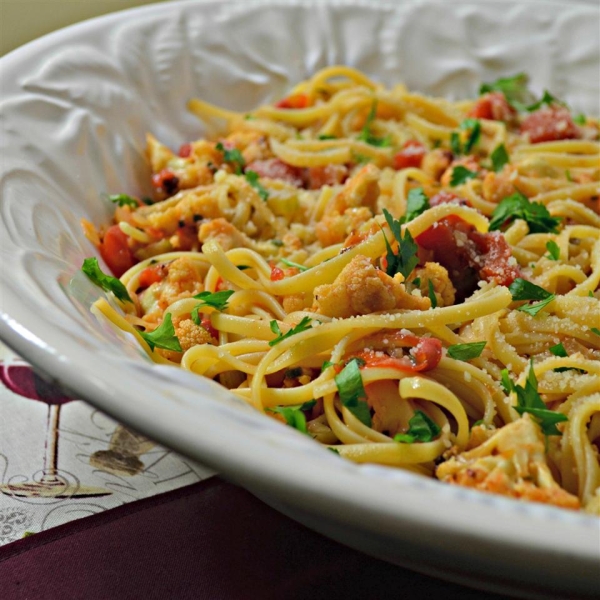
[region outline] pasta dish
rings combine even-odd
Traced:
[[[576,113],[546,90],[541,98],[533,95],[523,74],[483,84],[476,100],[454,101],[423,96],[398,85],[387,89],[351,67],[328,67],[295,87],[280,101],[243,114],[191,99],[188,108],[222,134],[186,143],[175,153],[149,134],[147,151],[155,193],[153,199],[114,194],[114,224],[99,228],[84,220],[84,229],[113,274],[101,268],[96,258],[85,259],[82,271],[108,293],[96,302],[93,310],[136,338],[154,362],[179,366],[219,382],[259,411],[294,428],[348,460],[399,467],[453,484],[600,515],[600,171],[598,119]]]

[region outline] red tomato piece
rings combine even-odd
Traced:
[[[579,138],[581,134],[579,129],[573,121],[570,113],[568,109],[564,107],[554,105],[537,110],[523,120],[520,130],[521,134],[527,134],[531,143],[536,143]]]
[[[425,146],[420,142],[416,140],[408,140],[403,146],[403,147],[393,158],[393,165],[396,170],[398,170],[411,167],[420,168],[424,156],[426,152]]]
[[[415,372],[427,371],[436,368],[440,361],[442,356],[442,345],[440,340],[433,338],[419,338],[414,335],[414,340],[410,340],[412,347],[409,352],[409,356],[404,356],[400,358],[391,356],[386,353],[381,351],[365,350],[353,355],[365,362],[365,368],[388,368],[402,371]]]
[[[477,247],[479,254],[483,260],[483,265],[479,272],[480,276],[487,281],[494,281],[500,285],[509,286],[516,278],[521,277],[521,273],[515,261],[511,264],[510,259],[512,255],[510,247],[506,241],[503,234],[497,231],[489,233],[480,233],[476,231],[472,231],[469,235],[469,239],[473,241]]]
[[[289,109],[302,109],[308,107],[309,103],[308,95],[304,94],[294,94],[283,99],[276,103],[275,106],[276,108]]]
[[[169,169],[164,169],[158,173],[157,173],[152,176],[152,185],[159,191],[161,191],[167,194],[174,194],[177,190],[179,183],[179,178]]]
[[[190,156],[192,152],[192,145],[189,143],[184,143],[180,148],[178,153],[179,157],[186,158]]]
[[[166,273],[165,266],[161,264],[157,264],[145,268],[140,274],[139,279],[139,286],[142,288],[146,288],[155,283],[159,283],[164,277]]]
[[[472,118],[494,120],[508,122],[514,120],[517,114],[514,108],[510,106],[504,95],[500,92],[493,92],[484,95],[478,100],[467,115]]]
[[[273,179],[277,179],[285,181],[296,187],[302,187],[304,183],[302,169],[295,167],[284,162],[277,158],[254,161],[247,165],[246,170],[255,172],[261,177]]]
[[[129,247],[128,242],[128,236],[122,231],[118,225],[114,225],[108,228],[99,247],[100,254],[114,275],[114,276],[119,277],[135,264],[135,260]]]
[[[214,339],[218,340],[219,338],[218,330],[215,329],[212,324],[210,320],[210,317],[204,314],[201,320],[201,325]]]
[[[274,265],[271,269],[271,273],[270,277],[271,281],[277,281],[282,280],[285,276],[284,271],[280,268]]]

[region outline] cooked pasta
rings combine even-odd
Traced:
[[[84,272],[111,293],[95,303],[94,310],[133,335],[156,362],[176,365],[219,382],[256,409],[295,428],[347,459],[398,467],[476,489],[600,514],[600,248],[598,120],[576,114],[547,92],[535,103],[522,75],[484,85],[476,100],[453,102],[409,92],[402,84],[387,89],[350,67],[326,68],[298,85],[280,102],[240,114],[193,99],[188,107],[204,121],[221,127],[221,135],[184,144],[177,154],[148,135],[148,154],[156,196],[152,201],[116,194],[114,224],[98,229],[84,221],[85,230],[118,280],[102,273],[93,259],[85,260]]]

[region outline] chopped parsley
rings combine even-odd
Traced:
[[[282,247],[284,244],[282,240],[278,239],[272,239],[271,242],[274,246],[278,247]]]
[[[543,204],[536,202],[530,202],[528,198],[518,191],[502,200],[493,212],[489,227],[490,231],[499,229],[504,225],[511,222],[516,219],[522,219],[526,221],[529,227],[530,233],[557,233],[561,218],[551,216],[547,208]]]
[[[172,321],[171,313],[166,313],[166,314],[161,325],[151,332],[138,332],[144,340],[145,340],[152,351],[156,347],[178,352],[182,352],[179,340],[175,334],[175,330]]]
[[[418,247],[407,228],[403,237],[400,221],[393,218],[391,214],[384,208],[383,213],[390,229],[399,246],[397,254],[394,252],[384,232],[384,238],[387,250],[386,258],[387,264],[386,273],[392,277],[397,273],[401,273],[406,280],[410,274],[418,263],[417,253]]]
[[[461,134],[458,132],[452,132],[451,135],[450,144],[452,152],[456,155],[463,154],[469,154],[481,137],[481,125],[479,120],[470,118],[462,121],[459,127],[460,132],[466,132],[466,138],[464,143],[461,143]]]
[[[358,140],[363,141],[370,145],[378,147],[386,147],[391,145],[391,136],[389,135],[382,138],[374,136],[371,132],[371,127],[376,115],[377,105],[377,101],[374,100],[370,111],[363,127],[357,138]]]
[[[310,267],[291,261],[285,258],[280,258],[279,261],[289,267],[297,268],[301,271],[307,271]]]
[[[574,179],[573,179],[569,169],[566,169],[565,171],[565,175],[566,179],[570,182],[574,182]]]
[[[590,331],[596,335],[600,336],[600,329],[596,328],[597,327],[594,327],[590,328]]]
[[[327,134],[319,134],[317,138],[319,140],[330,140],[337,139],[337,137],[333,135]]]
[[[526,110],[526,108],[530,103],[533,97],[527,86],[529,79],[526,73],[519,73],[511,77],[500,78],[493,82],[489,83],[485,83],[480,86],[479,94],[483,94],[491,92],[501,92],[505,97],[508,103],[516,109],[520,111]]]
[[[191,320],[197,325],[201,325],[201,320],[199,316],[199,309],[205,306],[209,306],[219,311],[225,310],[228,306],[228,301],[230,297],[234,292],[234,290],[225,290],[216,292],[204,291],[192,297],[201,301],[191,312]]]
[[[398,442],[411,444],[415,442],[429,442],[436,438],[441,433],[441,428],[427,415],[422,411],[416,410],[414,414],[409,421],[409,430],[405,433],[396,434],[393,439]]]
[[[224,161],[233,165],[236,174],[241,174],[243,169],[245,165],[245,161],[239,149],[235,148],[229,149],[225,148],[223,144],[220,142],[216,144],[216,149],[222,153],[224,158]]]
[[[371,417],[368,405],[366,401],[366,393],[364,389],[358,361],[355,359],[351,359],[341,372],[335,376],[335,381],[338,388],[339,396],[343,406],[345,407],[366,426],[371,427]]]
[[[527,112],[531,112],[536,111],[544,105],[550,106],[554,104],[565,104],[559,100],[546,90],[545,90],[541,99],[533,103],[526,107]]]
[[[568,417],[561,413],[549,410],[541,398],[537,390],[538,384],[533,365],[533,359],[530,359],[530,366],[528,375],[526,381],[525,387],[513,383],[508,374],[506,368],[502,372],[502,383],[507,393],[514,392],[517,397],[517,404],[514,408],[521,415],[528,413],[532,415],[540,426],[545,436],[554,435],[563,435],[556,427],[556,423],[568,421]]]
[[[510,161],[508,153],[504,144],[500,144],[491,152],[490,158],[492,163],[492,167],[495,172],[498,172],[502,170],[506,164],[508,164]]]
[[[549,348],[550,353],[558,357],[567,357],[568,355],[562,343],[560,343]]]
[[[313,399],[300,405],[282,406],[281,407],[267,408],[267,411],[280,414],[285,418],[287,424],[303,433],[308,434],[305,414],[304,411],[311,409],[316,404],[316,400]]]
[[[109,200],[114,203],[118,204],[119,207],[128,206],[135,208],[137,208],[139,205],[138,201],[134,198],[126,194],[117,194],[115,195],[110,195]]]
[[[528,281],[521,278],[516,278],[508,288],[511,293],[513,301],[523,301],[540,300],[535,304],[524,305],[516,309],[534,316],[542,309],[555,299],[555,295]]]
[[[477,177],[478,173],[477,171],[472,171],[461,165],[457,165],[459,166],[454,167],[452,171],[450,183],[450,187],[455,187],[464,183],[470,179]]]
[[[245,178],[250,185],[256,190],[262,200],[265,201],[268,199],[269,195],[268,191],[260,184],[259,179],[259,175],[255,171],[249,170],[245,172]]]
[[[546,250],[548,250],[549,255],[545,257],[554,261],[558,261],[560,257],[560,249],[557,243],[553,240],[549,240],[546,244]]]
[[[113,293],[117,299],[123,302],[133,302],[124,284],[119,279],[104,273],[100,268],[97,258],[93,257],[84,259],[81,270],[93,283],[101,288],[105,291]]]
[[[573,117],[573,122],[579,125],[585,125],[587,121],[587,120],[586,116],[582,113],[581,113]]]
[[[487,342],[483,341],[479,342],[450,345],[447,351],[448,356],[456,360],[467,361],[481,356],[482,352],[485,347]]]
[[[281,332],[278,322],[275,320],[270,321],[270,325],[271,331],[279,336],[269,342],[269,346],[273,346],[294,335],[312,328],[311,322],[312,318],[306,316],[294,327],[289,329],[285,334]]]
[[[402,224],[412,220],[421,214],[426,210],[430,208],[429,198],[427,196],[424,192],[422,187],[410,189],[408,194],[407,201],[406,214],[398,221]]]
[[[431,280],[428,280],[428,296],[430,300],[431,304],[431,308],[436,308],[437,306],[437,298],[435,292],[434,286]]]

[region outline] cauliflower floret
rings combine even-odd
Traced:
[[[408,422],[413,413],[408,403],[400,398],[398,390],[398,382],[389,380],[380,380],[365,386],[365,390],[369,407],[373,409],[372,426],[376,431],[382,432],[386,432],[391,436],[405,431],[408,427]]]
[[[431,306],[429,299],[407,293],[400,274],[392,278],[382,271],[375,268],[368,257],[359,254],[344,268],[332,284],[326,284],[319,286],[315,289],[315,302],[317,312],[333,317],[346,318],[357,315],[369,314],[374,312],[387,311],[398,308],[426,310]]]
[[[436,476],[443,481],[511,497],[551,504],[565,508],[579,509],[580,505],[579,499],[561,488],[554,480],[545,459],[544,443],[540,429],[526,414],[518,420],[503,427],[489,439],[477,447],[457,455],[436,467]]]
[[[424,267],[415,269],[415,278],[420,278],[420,289],[423,296],[428,296],[429,292],[429,281],[431,281],[435,292],[438,306],[450,306],[454,304],[456,291],[449,277],[447,269],[438,263],[434,262],[426,262]]]
[[[372,164],[367,164],[362,168],[352,177],[346,181],[343,188],[339,194],[333,198],[326,212],[331,212],[336,211],[341,214],[349,208],[368,207],[373,214],[375,212],[377,200],[379,196],[379,184],[380,170]]]
[[[317,224],[315,229],[317,237],[322,246],[324,247],[343,242],[351,232],[357,230],[372,218],[372,214],[369,208],[365,207],[349,208],[342,214],[335,212],[327,214]]]
[[[245,234],[241,232],[233,225],[223,218],[218,218],[206,223],[202,224],[198,233],[198,239],[204,243],[212,239],[218,242],[225,252],[233,248],[248,247],[253,247],[252,241]]]
[[[175,327],[175,333],[179,340],[181,347],[184,352],[194,346],[214,342],[214,341],[211,335],[204,327],[197,325],[190,319],[182,319]]]

